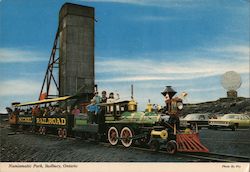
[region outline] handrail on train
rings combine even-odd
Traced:
[[[68,99],[73,97],[71,96],[65,96],[63,97],[54,98],[50,99],[46,99],[32,102],[29,102],[18,104],[15,106],[18,107],[32,105],[40,104],[45,103],[49,103],[54,102],[67,100]]]

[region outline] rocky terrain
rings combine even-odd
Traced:
[[[185,104],[184,109],[182,113],[182,115],[185,115],[191,113],[207,113],[216,114],[237,113],[242,113],[249,114],[250,116],[250,98],[238,97],[238,98],[231,99],[233,98],[222,98],[215,101],[201,103],[193,104]]]

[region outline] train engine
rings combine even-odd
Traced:
[[[151,132],[151,136],[149,144],[151,148],[152,149],[156,151],[161,147],[165,149],[169,154],[173,154],[177,152],[208,152],[208,149],[204,146],[201,143],[199,138],[198,131],[184,130],[185,131],[180,130],[179,123],[180,125],[179,116],[180,113],[183,108],[183,100],[176,96],[175,98],[174,96],[177,92],[170,86],[166,86],[166,89],[161,93],[164,97],[166,106],[162,110],[160,126],[154,126],[152,131]],[[186,94],[183,95],[186,96]]]

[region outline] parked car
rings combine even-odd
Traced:
[[[214,129],[221,128],[231,128],[234,132],[236,128],[250,128],[250,116],[242,114],[225,114],[225,115],[218,119],[210,119],[209,122],[209,127]]]
[[[185,118],[180,119],[180,127],[182,127],[194,129],[196,128],[196,123],[199,129],[201,129],[203,127],[208,127],[209,114],[203,114],[195,113],[193,114],[189,114],[184,117]]]

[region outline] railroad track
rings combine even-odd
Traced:
[[[226,154],[212,153],[214,152],[206,153],[186,153],[178,152],[174,155],[171,156],[189,157],[192,158],[197,161],[200,162],[200,161],[205,162],[250,162],[250,157],[234,155]],[[133,146],[129,148],[132,149],[139,150],[141,151],[154,152],[154,151],[147,148]],[[107,147],[114,147],[108,143],[100,143],[103,145]],[[161,150],[157,152],[159,153],[169,155],[166,151],[162,150]],[[121,145],[116,145],[116,147],[125,148]]]
[[[244,156],[235,155],[225,154],[216,153],[212,152],[204,153],[182,153],[178,152],[177,154],[181,155],[182,156],[194,158],[200,159],[201,161],[210,162],[250,162],[250,157]]]
[[[178,152],[174,155],[171,156],[188,157],[192,158],[193,161],[200,162],[250,162],[250,157],[236,155],[224,154],[216,153],[212,152],[206,153],[190,153]],[[154,152],[154,151],[150,149],[145,147],[132,146],[128,149],[140,150],[141,151]],[[102,145],[106,147],[115,147],[127,149],[122,145],[119,145],[113,146],[108,143],[104,142],[98,142]],[[169,156],[169,154],[163,149],[159,151],[156,153],[164,154]],[[58,135],[48,134],[44,136],[51,137],[61,139],[63,138],[58,138]],[[76,140],[79,138],[72,137],[68,137],[65,139],[72,140]],[[17,134],[20,133],[27,133],[32,134],[34,133],[27,132],[21,131],[23,132],[16,132]],[[85,140],[83,140],[87,142],[89,141]]]

